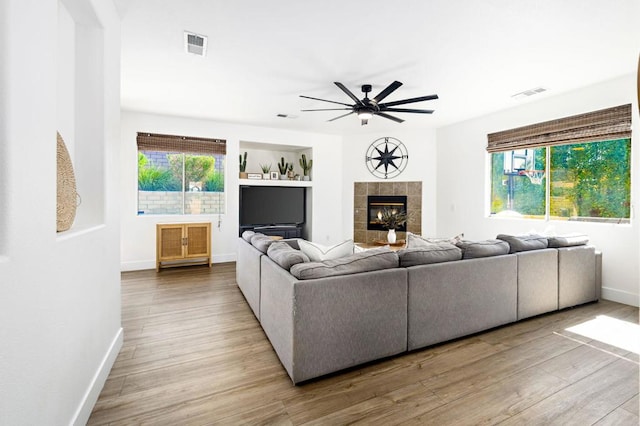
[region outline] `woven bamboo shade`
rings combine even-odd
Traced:
[[[57,133],[57,232],[67,231],[72,225],[76,215],[77,201],[76,182],[72,163],[67,149],[63,139],[59,133]]]
[[[495,133],[489,134],[488,139],[487,152],[496,152],[538,147],[600,141],[627,138],[631,138],[631,104],[615,107],[531,125]]]
[[[138,150],[145,151],[178,152],[193,154],[219,154],[226,155],[226,141],[219,139],[212,139],[195,137],[167,135],[146,133],[138,132],[137,139]]]

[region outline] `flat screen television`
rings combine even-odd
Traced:
[[[240,186],[240,198],[239,202],[240,218],[240,227],[246,227],[288,225],[299,225],[305,223],[305,187],[254,186]]]

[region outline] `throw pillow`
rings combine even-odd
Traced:
[[[463,259],[469,259],[487,257],[508,254],[510,248],[508,243],[504,241],[495,239],[497,240],[469,241],[464,240],[456,244],[463,252]]]
[[[364,252],[352,254],[348,256],[337,259],[333,259],[320,262],[300,263],[292,266],[290,270],[291,274],[301,280],[347,275],[365,272],[396,268],[399,264],[398,255],[385,246],[385,247],[368,250]]]
[[[509,253],[515,253],[525,251],[541,249],[547,248],[548,244],[547,237],[534,234],[530,235],[516,236],[507,235],[503,234],[499,234],[496,238],[507,242],[510,247]]]
[[[406,248],[398,251],[400,262],[400,266],[405,267],[459,260],[462,258],[462,250],[453,244],[446,242],[442,242],[423,247]]]
[[[574,233],[560,236],[548,237],[548,247],[554,248],[569,247],[574,246],[585,245],[588,243],[589,239],[587,235]]]
[[[304,240],[300,240],[298,243],[301,251],[307,255],[311,261],[316,262],[327,260],[337,259],[354,253],[354,244],[353,240],[347,240],[339,244],[332,246],[325,246]]]
[[[282,268],[288,271],[294,265],[300,263],[308,262],[311,260],[304,253],[291,247],[288,243],[277,241],[268,246],[267,255]]]
[[[423,247],[444,242],[455,244],[463,240],[465,234],[461,233],[451,238],[425,237],[411,233],[407,233],[406,240],[406,248]]]

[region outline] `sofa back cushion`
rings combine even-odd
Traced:
[[[399,260],[398,255],[387,247],[382,247],[353,254],[336,259],[326,260],[322,262],[301,263],[291,266],[290,273],[300,280],[313,279],[336,276],[353,274],[364,272],[395,268],[399,266]]]
[[[478,241],[473,241],[463,240],[455,245],[461,249],[463,253],[462,259],[469,259],[503,255],[509,253],[509,245],[507,242],[500,240],[493,240]]]
[[[277,241],[269,245],[267,251],[267,255],[276,263],[285,270],[289,271],[292,266],[296,264],[311,261],[302,251],[292,248],[288,243]]]
[[[439,263],[443,262],[459,260],[462,258],[462,250],[453,244],[446,242],[442,242],[440,243],[427,245],[420,247],[408,248],[398,251],[400,266],[407,267],[425,264]]]
[[[515,253],[525,251],[543,249],[547,248],[548,244],[547,237],[535,234],[519,236],[514,236],[502,234],[499,234],[496,238],[500,240],[505,241],[509,244],[510,248],[509,253]]]
[[[242,238],[246,241],[250,243],[252,238],[254,234],[255,236],[255,232],[251,230],[247,230],[242,233]]]
[[[259,233],[255,233],[251,238],[251,244],[257,249],[263,253],[267,254],[268,247],[275,241],[267,236],[263,234]]]
[[[353,254],[354,252],[354,244],[353,240],[347,240],[334,246],[326,246],[314,243],[304,240],[299,240],[298,243],[300,250],[308,256],[311,261],[318,262],[327,260],[336,259]]]

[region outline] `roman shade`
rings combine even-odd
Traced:
[[[178,152],[190,154],[207,154],[211,155],[218,154],[226,155],[226,140],[195,137],[167,135],[137,132],[137,140],[138,150],[143,151],[174,152]]]
[[[583,114],[563,118],[489,134],[487,149],[489,153],[547,146],[570,144],[627,138],[631,138],[631,104],[627,104]]]

